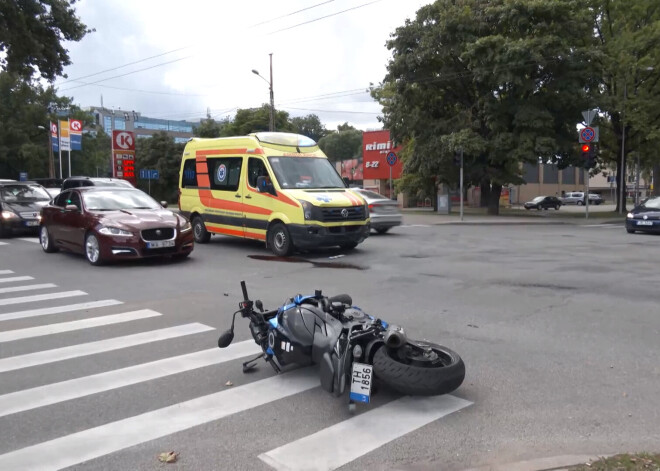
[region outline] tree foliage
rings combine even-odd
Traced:
[[[291,119],[291,123],[293,132],[304,135],[318,142],[325,136],[328,134],[328,131],[321,122],[318,116],[314,114],[311,114],[304,117],[295,117]]]
[[[222,136],[237,136],[246,135],[251,133],[269,131],[270,105],[264,104],[261,108],[241,109],[237,110],[234,120],[228,123],[222,130]],[[275,110],[274,118],[276,131],[283,132],[292,132],[293,128],[287,112]]]
[[[329,133],[318,141],[319,146],[332,162],[354,159],[358,159],[362,157],[362,132],[345,123],[346,124],[338,126],[338,130]]]
[[[522,163],[535,161],[540,156],[547,160],[576,152],[575,123],[588,102],[585,88],[591,74],[587,67],[592,36],[587,12],[577,0],[439,0],[418,10],[416,18],[399,28],[387,44],[393,55],[384,82],[371,93],[384,106],[384,123],[397,141],[405,143],[414,138],[416,150],[405,163],[405,171],[439,178],[446,183],[455,184],[456,172],[451,169],[454,154],[461,148],[464,152],[470,183],[481,185],[482,193],[491,194],[489,212],[497,213],[501,185],[521,183],[520,170]]]
[[[27,79],[31,78],[36,70],[42,77],[51,82],[58,76],[62,76],[63,68],[72,62],[63,43],[67,41],[80,41],[89,31],[76,15],[73,6],[77,0],[3,0],[0,4],[0,69]]]
[[[150,181],[150,194],[157,199],[172,202],[177,200],[178,181],[181,158],[185,145],[181,143],[175,143],[173,138],[165,132],[157,132],[150,138],[136,140],[136,169],[154,169],[159,171],[160,178],[156,181]],[[138,187],[145,192],[149,191],[149,181],[138,180]]]

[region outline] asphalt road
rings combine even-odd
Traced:
[[[658,236],[628,235],[621,225],[414,225],[398,228],[384,236],[374,235],[350,254],[330,250],[301,255],[290,262],[273,261],[261,244],[220,237],[197,247],[188,261],[150,261],[93,268],[80,256],[43,253],[35,239],[3,239],[0,248],[0,469],[150,470],[163,468],[156,455],[172,450],[181,454],[167,470],[249,470],[290,469],[363,469],[453,470],[558,455],[590,455],[658,449],[660,441],[660,359],[658,291]],[[239,280],[246,280],[250,294],[269,308],[298,293],[349,293],[364,311],[406,327],[409,335],[437,341],[459,352],[467,365],[465,383],[449,397],[409,400],[383,389],[353,418],[344,403],[321,390],[314,370],[293,371],[276,377],[267,364],[245,376],[240,365],[252,350],[245,320],[238,320],[231,358],[214,346],[241,298]]]

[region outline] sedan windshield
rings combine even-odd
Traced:
[[[655,198],[650,198],[644,202],[642,203],[641,207],[645,208],[652,209],[660,210],[660,197],[653,197]]]
[[[3,201],[10,202],[43,201],[49,201],[51,197],[42,187],[34,185],[6,185],[0,189],[0,196]]]
[[[324,158],[296,157],[270,157],[269,162],[274,172],[280,187],[284,189],[297,188],[309,189],[326,188],[345,188],[344,183],[330,162]]]
[[[161,209],[160,204],[144,193],[138,190],[116,191],[104,191],[82,192],[82,195],[85,206],[88,211],[108,211],[119,210],[142,209]]]

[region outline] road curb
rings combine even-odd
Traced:
[[[511,463],[495,465],[490,465],[474,468],[466,469],[462,471],[566,471],[568,467],[591,462],[611,455],[600,455],[596,456],[590,455],[560,455],[558,456],[548,457],[531,460],[521,461]]]

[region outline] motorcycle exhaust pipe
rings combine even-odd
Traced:
[[[399,326],[394,325],[390,325],[387,329],[384,336],[384,342],[387,347],[392,348],[400,348],[407,343],[407,337],[403,328]]]

